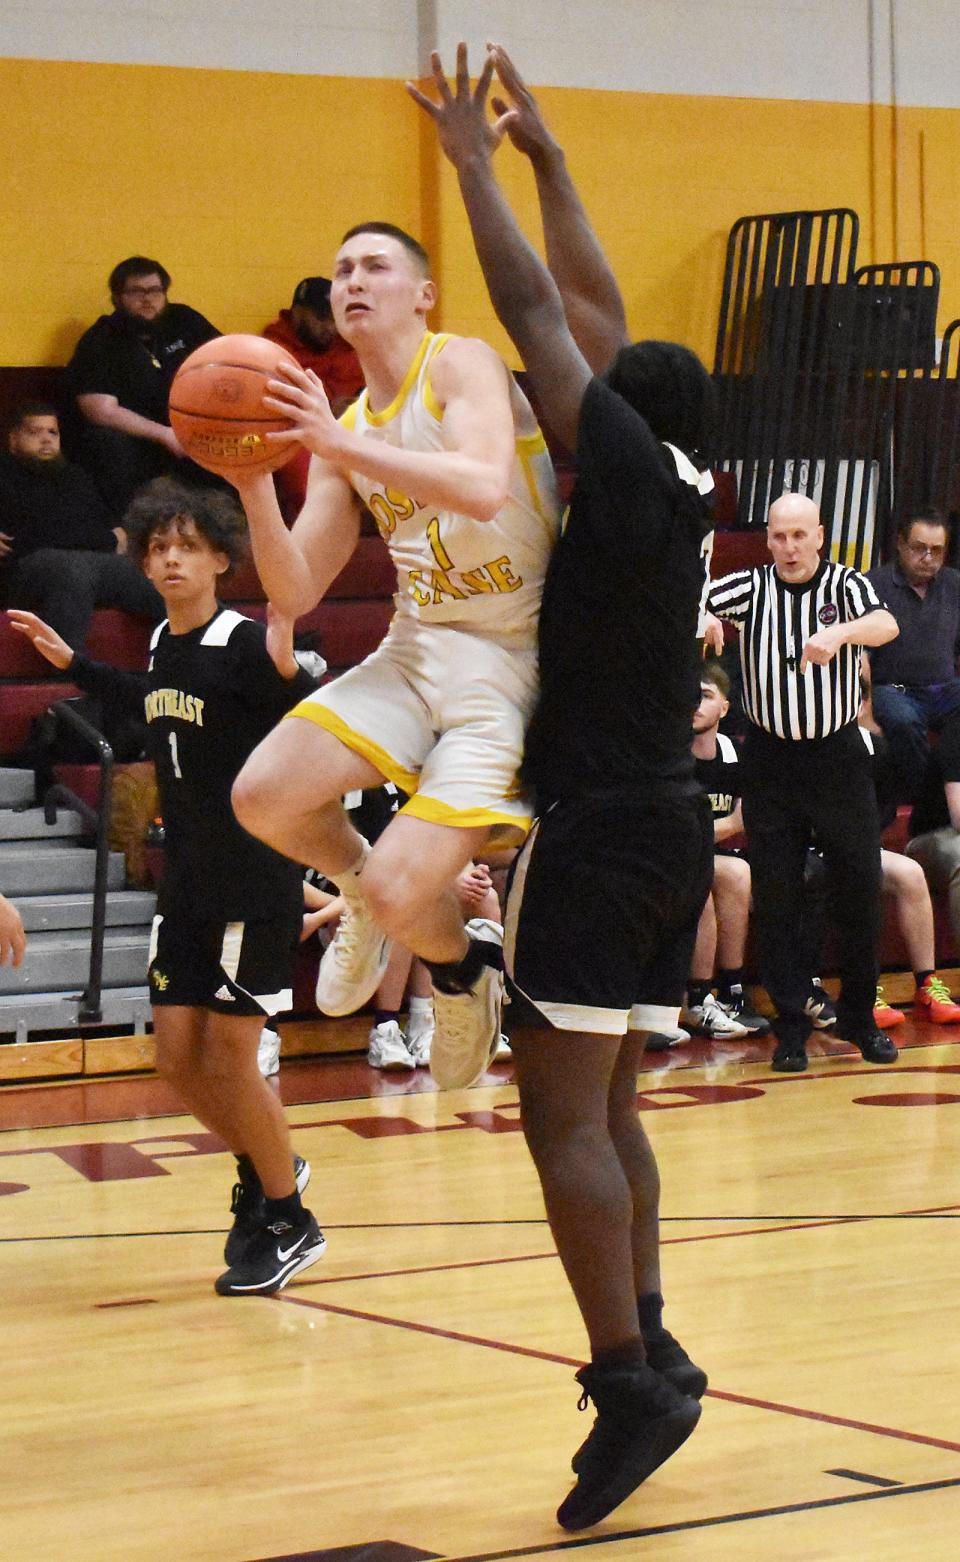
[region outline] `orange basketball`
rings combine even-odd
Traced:
[[[240,470],[270,472],[282,466],[302,448],[298,442],[277,445],[263,438],[268,432],[288,429],[289,422],[263,406],[267,383],[282,363],[296,363],[286,350],[266,338],[244,334],[223,335],[200,346],[182,363],[172,383],[169,398],[170,422],[187,455],[200,466],[218,473],[232,474]]]

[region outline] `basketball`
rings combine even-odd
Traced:
[[[231,334],[204,343],[183,361],[172,383],[169,398],[169,420],[186,454],[197,464],[215,473],[230,475],[241,470],[271,472],[284,465],[302,448],[299,443],[276,445],[265,439],[266,433],[288,429],[289,421],[271,412],[262,404],[267,384],[282,364],[295,364],[296,360],[284,349],[270,340],[250,334]]]

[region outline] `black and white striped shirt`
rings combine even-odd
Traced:
[[[739,627],[744,706],[749,720],[775,736],[791,740],[820,739],[829,736],[856,719],[860,704],[860,645],[845,643],[827,665],[810,664],[802,675],[800,665],[803,646],[814,633],[831,625],[849,623],[883,606],[869,581],[855,569],[824,560],[810,581],[789,585],[778,576],[774,565],[734,572],[710,583],[706,604],[713,614]]]

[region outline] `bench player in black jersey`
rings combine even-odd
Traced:
[[[151,945],[149,977],[158,1067],[197,1119],[227,1143],[238,1158],[239,1177],[233,1201],[235,1220],[225,1247],[228,1269],[215,1283],[222,1295],[270,1294],[323,1254],[324,1238],[299,1196],[310,1170],[292,1155],[284,1110],[258,1071],[257,1048],[264,1017],[290,1007],[293,952],[302,921],[302,870],[243,831],[230,808],[231,786],[245,758],[288,708],[315,687],[293,657],[291,625],[275,618],[268,629],[217,603],[216,586],[244,550],[244,527],[232,497],[159,479],[142,490],[125,517],[130,550],[163,598],[169,615],[153,635],[149,672],[129,673],[86,659],[32,613],[13,612],[10,619],[44,656],[86,690],[147,720],[166,833],[166,864]]]
[[[598,1522],[679,1447],[697,1423],[706,1377],[662,1325],[658,1246],[657,1164],[637,1116],[636,1085],[648,1031],[675,1026],[698,922],[712,876],[713,838],[709,807],[694,778],[689,725],[700,694],[697,631],[708,476],[702,476],[687,454],[702,444],[713,400],[710,379],[694,354],[671,342],[627,346],[622,299],[554,141],[508,57],[494,48],[471,94],[465,46],[459,46],[455,91],[432,56],[439,104],[408,88],[437,124],[442,146],[455,165],[490,297],[521,356],[547,424],[578,457],[578,475],[565,528],[548,568],[539,629],[541,693],[528,734],[523,774],[536,790],[538,821],[517,863],[507,908],[505,954],[512,1005],[511,1037],[525,1135],[539,1174],[551,1229],[589,1335],[593,1360],[576,1375],[599,1412],[592,1432],[573,1460],[578,1482],[557,1511],[560,1525],[575,1531]],[[523,237],[492,175],[491,155],[505,132],[530,159],[541,205],[549,271]],[[498,122],[491,126],[484,111],[494,63],[512,103],[493,99]],[[568,883],[580,885],[572,906]]]

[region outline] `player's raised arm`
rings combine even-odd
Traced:
[[[359,511],[353,492],[340,472],[315,458],[310,465],[306,501],[291,532],[287,529],[280,512],[271,475],[262,473],[237,475],[233,479],[247,517],[254,561],[265,593],[281,614],[292,619],[312,610],[350,558],[359,536]]]
[[[510,102],[494,95],[491,104],[513,145],[530,159],[538,191],[548,267],[558,287],[572,335],[594,372],[601,373],[628,339],[625,312],[619,287],[567,169],[564,152],[546,125],[538,103],[505,50],[498,44],[490,47],[497,74]]]
[[[573,449],[575,444],[581,402],[592,371],[569,330],[561,293],[546,266],[523,235],[498,186],[492,170],[492,155],[508,127],[509,113],[492,125],[485,114],[495,57],[489,54],[476,87],[471,93],[466,46],[458,45],[455,93],[448,85],[438,53],[430,56],[439,102],[433,102],[408,82],[409,93],[435,121],[443,150],[455,167],[483,273],[494,308],[521,355],[546,417],[558,436]]]

